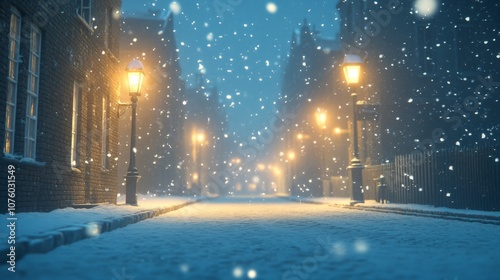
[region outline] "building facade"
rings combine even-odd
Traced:
[[[212,175],[225,170],[229,155],[230,145],[228,137],[226,133],[227,125],[227,120],[226,113],[220,100],[219,93],[216,86],[206,83],[202,73],[198,73],[194,75],[195,80],[193,86],[186,88],[186,104],[184,110],[185,114],[184,131],[184,136],[187,154],[186,160],[187,172],[186,177],[188,178],[185,193],[197,195],[209,193],[214,191],[206,188],[213,180]],[[226,190],[217,190],[219,194],[225,194]]]
[[[6,172],[0,172],[0,208],[2,212],[7,211],[7,171],[9,166],[15,167],[15,180],[9,187],[15,187],[16,211],[47,211],[58,208],[87,203],[116,203],[118,147],[118,96],[120,85],[118,62],[120,20],[119,22],[121,0],[35,1],[7,1],[0,2],[0,144],[2,151],[0,158],[0,168]]]

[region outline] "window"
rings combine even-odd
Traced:
[[[91,0],[79,0],[78,2],[77,13],[90,27],[91,25],[91,19],[92,21],[91,12]]]
[[[79,167],[79,136],[78,131],[80,111],[80,103],[82,87],[79,83],[74,83],[73,94],[73,99],[72,120],[71,143],[71,167]]]
[[[41,42],[41,32],[36,26],[32,25],[30,32],[30,48],[29,57],[28,80],[27,96],[26,119],[25,143],[24,157],[35,159],[36,151],[36,140],[38,105],[39,84],[40,68]]]
[[[418,66],[420,70],[422,75],[431,75],[435,73],[435,62],[434,47],[436,44],[436,37],[434,27],[432,24],[418,24],[417,27],[417,52]]]
[[[108,107],[109,105],[106,97],[102,97],[102,128],[101,147],[101,151],[102,167],[105,169],[109,168],[108,167],[108,140],[109,128]]]
[[[4,153],[7,154],[14,154],[15,123],[16,116],[17,94],[18,75],[19,59],[19,52],[21,24],[21,17],[17,10],[12,9],[12,12],[10,21],[9,44],[8,68],[7,87],[6,110],[5,132]]]

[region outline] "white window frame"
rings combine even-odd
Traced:
[[[39,81],[40,79],[40,68],[41,48],[42,34],[39,28],[32,24],[30,31],[30,46],[29,57],[28,80],[27,90],[26,111],[25,135],[24,156],[25,158],[36,159],[37,120],[38,116]],[[34,46],[33,38],[37,36],[38,38],[37,45]],[[36,66],[33,65],[33,59],[36,58]],[[32,79],[36,79],[34,83]],[[34,90],[30,87],[34,86]]]
[[[77,13],[78,15],[89,28],[90,26],[90,30],[92,30],[91,24],[92,20],[92,0],[80,0],[78,2]],[[88,1],[88,5],[85,5],[85,1],[86,2]]]
[[[72,168],[79,168],[79,161],[80,157],[79,152],[79,144],[80,136],[78,132],[79,121],[80,111],[80,104],[82,88],[82,85],[76,82],[75,81],[73,89],[73,96],[72,119],[71,143],[70,156],[71,154],[70,164]]]
[[[11,16],[9,32],[9,53],[8,57],[9,65],[8,67],[9,71],[7,78],[7,92],[11,86],[12,91],[10,100],[6,97],[6,112],[4,143],[3,152],[6,154],[14,155],[15,131],[17,102],[18,76],[18,71],[20,60],[19,61],[20,53],[20,41],[22,17],[20,13],[15,8],[11,8]],[[12,25],[14,19],[18,20],[16,23],[17,27],[16,34],[13,34]],[[12,52],[11,47],[14,42],[16,46],[12,57]],[[13,76],[11,78],[11,67],[13,67]],[[10,120],[10,126],[8,126],[9,122],[6,120]]]
[[[109,150],[109,142],[108,144],[109,129],[108,108],[109,108],[108,99],[107,97],[103,96],[102,101],[102,122],[101,127],[102,129],[101,134],[102,132],[101,139],[101,156],[102,168],[107,171],[109,164],[108,156]]]

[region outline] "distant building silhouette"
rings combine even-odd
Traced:
[[[187,170],[187,186],[186,193],[191,194],[199,194],[206,191],[207,184],[212,181],[210,175],[224,170],[225,162],[228,157],[228,140],[226,136],[227,123],[225,111],[220,100],[219,93],[216,86],[206,84],[205,79],[201,73],[194,74],[194,86],[186,89],[186,104],[184,108],[185,116],[185,132],[184,137],[188,152],[186,160]]]
[[[351,152],[349,131],[350,119],[352,113],[351,99],[347,89],[343,84],[341,65],[343,58],[340,41],[336,39],[323,37],[304,20],[300,30],[292,34],[290,53],[283,80],[280,106],[282,110],[293,112],[297,114],[292,126],[288,126],[279,151],[283,154],[281,161],[287,162],[289,172],[293,169],[293,183],[290,178],[285,185],[295,187],[290,192],[297,195],[306,195],[320,196],[330,193],[328,185],[332,177],[345,176]],[[364,161],[373,162],[379,155],[377,145],[373,145],[376,140],[364,133],[360,133],[360,143],[366,144],[361,147],[361,156]],[[364,121],[360,127],[361,132],[376,130],[377,122]],[[316,116],[319,111],[326,112],[326,124],[322,127],[318,124]],[[286,154],[292,150],[297,157],[292,160],[286,158]]]

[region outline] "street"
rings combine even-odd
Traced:
[[[3,269],[0,273],[1,279],[181,279],[495,279],[500,274],[500,255],[497,251],[500,247],[499,226],[346,209],[317,204],[303,204],[272,197],[241,197],[237,198],[220,198],[193,205],[67,246],[63,246],[44,255],[30,254],[19,262],[15,274]]]

